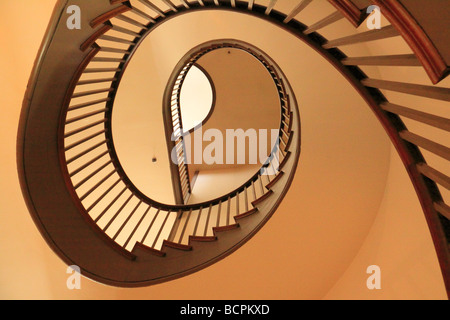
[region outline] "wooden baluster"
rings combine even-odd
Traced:
[[[181,233],[179,238],[178,243],[180,243],[181,244],[183,240],[186,230],[188,224],[190,220],[190,218],[192,214],[193,209],[191,208],[189,212],[185,222]]]
[[[138,209],[142,203],[142,201],[141,199],[138,203],[122,224],[121,226],[113,237],[113,238],[111,239],[116,240],[119,235],[128,223]]]
[[[126,248],[137,231],[145,218],[152,207],[153,206],[149,205],[134,228],[133,230],[128,237],[123,246],[125,248]]]
[[[157,209],[157,211],[153,217],[151,222],[148,227],[141,240],[140,243],[145,244],[147,238],[155,222],[159,215],[161,210],[159,209]]]
[[[152,248],[156,248],[156,246],[161,235],[163,230],[164,230],[166,224],[169,217],[171,213],[171,211],[168,211],[166,217],[165,217],[163,222],[160,228],[159,229],[157,234],[152,245]]]
[[[207,236],[209,223],[211,215],[212,208],[212,204],[210,204],[208,211],[207,218],[205,224],[203,235],[205,237]]]
[[[290,12],[286,18],[285,17],[284,23],[288,23],[293,19],[302,11],[313,1],[311,0],[303,0]]]

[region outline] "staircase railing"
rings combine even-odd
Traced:
[[[76,117],[70,117],[71,111],[87,107],[85,102],[81,108],[77,98],[98,94],[97,90],[73,94],[71,104],[75,107],[69,107],[65,133],[66,145],[66,162],[74,189],[87,213],[102,230],[106,234],[114,241],[125,249],[131,252],[137,242],[154,251],[160,250],[163,244],[168,245],[172,243],[187,245],[191,236],[198,240],[202,236],[209,240],[213,233],[237,227],[236,221],[257,211],[256,204],[271,195],[270,187],[285,173],[281,171],[290,152],[289,148],[293,138],[291,100],[287,93],[282,80],[275,69],[262,54],[257,52],[248,44],[224,40],[219,40],[199,46],[187,61],[182,62],[183,70],[167,88],[173,88],[167,98],[166,123],[170,123],[170,131],[171,141],[175,140],[175,145],[169,146],[175,148],[179,162],[176,166],[176,176],[180,178],[183,200],[187,200],[191,190],[182,181],[189,182],[185,152],[184,135],[179,105],[179,92],[187,72],[204,55],[219,48],[232,48],[242,50],[252,55],[263,64],[272,78],[278,91],[281,118],[279,137],[262,168],[238,188],[216,199],[198,204],[189,205],[184,202],[174,206],[157,202],[149,196],[143,194],[129,182],[117,158],[108,158],[108,153],[101,151],[113,137],[111,136],[97,143],[97,137],[108,133],[103,129],[93,134],[87,133],[106,122],[111,122],[109,118],[98,120],[96,115],[102,115],[112,107],[104,108]],[[86,163],[76,161],[85,159],[95,152],[101,152],[99,156]],[[104,68],[91,68],[89,64],[83,73],[102,72]],[[133,217],[142,211],[144,212],[138,222]],[[82,151],[76,154],[72,151],[82,144]],[[94,58],[91,63],[104,62],[102,58]],[[81,86],[85,86],[85,80],[80,80]],[[81,139],[77,138],[82,134],[88,135]],[[84,186],[90,182],[89,188]]]
[[[250,45],[244,46],[244,44],[231,40],[215,41],[206,44],[203,44],[191,50],[179,63],[169,81],[168,86],[171,90],[166,92],[164,105],[170,106],[164,109],[164,119],[166,130],[166,138],[168,146],[169,156],[172,160],[171,169],[172,174],[175,178],[173,182],[175,198],[177,199],[177,204],[187,204],[192,191],[189,169],[186,153],[186,147],[184,139],[185,135],[191,134],[191,130],[185,130],[182,119],[180,98],[183,85],[188,74],[192,67],[206,54],[212,51],[223,48],[232,48],[242,50],[253,56],[263,64],[273,79],[277,88],[281,107],[280,142],[286,146],[288,141],[286,139],[290,130],[289,124],[292,125],[289,121],[289,103],[282,80],[270,64],[264,59],[263,55],[258,54],[250,49]]]
[[[192,187],[190,179],[190,175],[186,155],[186,146],[184,140],[185,133],[183,129],[183,124],[180,100],[181,90],[187,75],[192,65],[191,63],[188,63],[177,76],[172,86],[169,105],[170,109],[165,114],[165,126],[168,131],[167,142],[169,149],[169,159],[171,159],[171,173],[174,178],[173,183],[174,193],[177,204],[186,204],[192,192]]]
[[[444,114],[424,111],[410,103],[410,96],[431,99],[447,104],[450,100],[450,89],[440,86],[381,79],[364,70],[365,66],[376,66],[380,68],[424,66],[433,83],[445,78],[449,67],[436,66],[442,61],[431,42],[411,40],[411,33],[418,32],[417,23],[400,2],[372,0],[367,4],[379,4],[393,25],[376,30],[353,34],[329,40],[317,32],[337,21],[340,13],[349,20],[349,1],[332,1],[336,6],[336,12],[308,26],[300,22],[304,9],[312,4],[310,0],[292,1],[290,8],[285,2],[271,1],[268,7],[251,1],[225,0],[181,1],[182,5],[178,7],[168,0],[163,0],[166,8],[159,8],[149,1],[112,1],[110,10],[102,1],[91,5],[90,14],[98,13],[91,21],[92,32],[79,47],[83,58],[75,67],[70,77],[59,77],[58,84],[67,83],[65,98],[58,94],[50,94],[41,78],[48,75],[38,71],[51,67],[48,56],[57,52],[76,50],[55,45],[49,36],[43,46],[43,58],[37,62],[25,100],[19,135],[19,168],[23,190],[31,211],[44,235],[62,257],[71,251],[82,257],[82,249],[67,244],[58,231],[50,232],[58,222],[53,219],[66,196],[62,189],[67,190],[74,204],[65,211],[79,227],[75,231],[84,234],[89,241],[94,241],[79,221],[74,211],[91,213],[97,210],[92,219],[98,223],[92,226],[103,239],[120,252],[131,258],[130,251],[119,250],[124,247],[130,250],[134,240],[148,243],[150,248],[160,248],[166,238],[185,246],[188,235],[205,236],[204,227],[198,223],[198,216],[206,216],[205,221],[222,220],[224,215],[212,216],[211,203],[184,211],[185,207],[153,206],[133,185],[126,176],[117,161],[109,121],[116,91],[123,73],[134,52],[146,35],[163,22],[180,14],[201,10],[229,10],[249,14],[271,22],[296,36],[328,60],[360,93],[383,126],[402,159],[418,195],[432,236],[447,288],[450,288],[450,255],[448,245],[450,241],[450,209],[448,200],[443,197],[450,187],[448,168],[450,152],[445,139],[428,136],[427,127],[449,132],[449,118]],[[409,53],[362,57],[346,55],[346,47],[395,37],[399,41],[405,40],[413,50]],[[236,209],[267,194],[264,190],[252,198],[248,193],[262,180],[271,177],[258,175],[257,179],[234,195]],[[63,112],[63,131],[59,132],[58,147],[51,145],[57,131],[50,127],[55,122],[50,112],[59,106],[68,109]],[[219,202],[220,206],[226,206],[225,219],[231,224],[232,201],[230,197]],[[139,211],[140,217],[126,238],[121,236],[123,232]],[[55,183],[41,186],[43,167],[51,176]],[[425,129],[409,129],[406,124],[410,119],[423,124]],[[60,167],[67,171],[62,180],[50,169]],[[60,154],[36,149],[36,145],[48,145],[48,150],[61,150]],[[281,150],[281,164],[290,155],[285,145]],[[137,228],[145,223],[148,229],[136,239]],[[106,191],[96,195],[99,186],[106,182],[110,184]],[[158,226],[158,232],[149,239],[149,226]],[[46,114],[46,129],[42,131],[41,114]],[[104,199],[108,204],[99,211],[99,205]],[[58,26],[53,23],[50,32],[59,31]],[[126,208],[132,208],[126,217],[121,214]],[[44,111],[37,117],[38,112],[28,112],[37,108]],[[106,272],[100,264],[90,266]],[[414,21],[416,25],[404,24],[400,21]],[[30,153],[34,155],[33,164],[28,161]],[[98,273],[86,272],[95,278]],[[112,254],[104,259],[116,259]],[[56,10],[65,9],[60,3]],[[120,279],[109,283],[121,284]],[[86,264],[92,264],[91,260],[85,258]],[[123,22],[129,27],[117,26]],[[287,114],[284,120],[290,126]],[[91,171],[80,176],[89,167]]]

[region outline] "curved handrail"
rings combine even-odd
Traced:
[[[407,3],[403,4],[395,0],[372,0],[374,4],[379,6],[382,11],[384,16],[390,21],[401,34],[405,40],[414,52],[418,59],[422,64],[433,84],[436,84],[445,78],[450,73],[450,69],[434,43],[430,39],[425,30],[407,9]]]
[[[189,66],[193,64],[206,53],[216,49],[233,47],[248,52],[261,62],[268,71],[277,87],[280,100],[280,112],[282,117],[280,122],[279,141],[273,148],[265,163],[253,176],[236,189],[215,199],[195,204],[173,205],[161,203],[142,193],[131,181],[126,175],[118,159],[115,155],[113,140],[110,127],[111,120],[108,116],[112,111],[115,92],[111,92],[108,99],[105,123],[106,144],[108,142],[108,152],[111,158],[104,166],[78,183],[72,183],[72,188],[76,190],[78,186],[83,184],[88,180],[94,177],[109,164],[114,164],[114,170],[86,193],[78,196],[82,203],[96,189],[112,176],[117,173],[126,186],[119,195],[123,195],[126,189],[130,190],[133,196],[138,198],[140,202],[158,210],[158,214],[162,212],[168,212],[163,227],[166,227],[166,220],[170,213],[179,215],[185,212],[190,212],[213,206],[219,206],[219,211],[222,204],[228,203],[227,209],[230,216],[230,201],[238,202],[241,194],[245,192],[245,197],[248,198],[247,189],[253,188],[253,204],[260,199],[256,196],[255,185],[258,181],[263,189],[262,176],[267,176],[270,182],[275,183],[275,177],[269,178],[278,174],[273,167],[273,174],[265,174],[269,166],[274,166],[273,162],[277,161],[277,165],[283,165],[281,159],[287,159],[289,155],[287,151],[293,138],[291,114],[291,103],[296,104],[286,93],[286,89],[277,71],[272,67],[275,63],[260,50],[250,44],[231,39],[213,41],[200,45],[187,54],[189,61]],[[84,209],[89,213],[107,194],[103,194],[100,198],[88,207]],[[171,90],[166,92],[166,105],[170,106]],[[104,210],[95,219],[96,223],[109,212]],[[245,214],[250,210],[246,205],[246,212],[242,213],[237,207],[238,215]],[[74,157],[70,158],[65,156],[66,166]],[[99,53],[100,49],[98,48],[92,53],[92,57]],[[125,67],[119,66],[119,72],[124,73]],[[117,75],[112,79],[120,79],[123,75]],[[270,189],[268,193],[262,191],[263,197],[270,193]],[[65,137],[73,135],[71,130],[70,134],[66,132]],[[123,208],[113,216],[114,220]],[[230,219],[228,218],[225,227],[230,224]],[[120,80],[114,80],[117,86]],[[65,124],[73,122],[67,119]],[[126,203],[132,199],[130,195]],[[106,226],[107,230],[112,222]],[[279,152],[284,152],[280,157]],[[126,246],[131,238],[126,241]],[[87,125],[81,128],[91,127]],[[94,145],[95,149],[100,145]],[[284,147],[279,146],[282,142]],[[118,234],[113,237],[114,241]],[[107,193],[112,190],[108,188]],[[172,233],[177,230],[173,228]],[[113,203],[118,199],[114,198]],[[132,50],[136,50],[136,45]],[[167,133],[171,134],[169,129]],[[152,247],[156,245],[155,241]]]
[[[264,66],[273,80],[278,91],[280,103],[280,110],[281,118],[283,118],[284,110],[290,108],[284,104],[287,100],[285,88],[280,77],[272,68],[270,63],[266,59],[267,54],[247,43],[233,39],[221,39],[219,40],[209,41],[199,45],[190,50],[181,60],[174,69],[166,87],[163,100],[163,115],[166,133],[166,138],[170,160],[173,150],[177,148],[177,145],[181,145],[177,160],[181,158],[185,159],[185,152],[184,137],[197,129],[197,127],[187,131],[183,130],[183,125],[180,107],[180,92],[186,76],[194,65],[206,54],[218,49],[231,48],[241,50],[251,55]],[[175,176],[174,183],[175,194],[182,194],[182,199],[186,199],[191,192],[189,175],[188,170],[188,164],[179,162],[175,163],[171,162],[171,168],[172,176]],[[213,205],[226,200],[230,196],[239,192],[256,180],[261,167],[252,177],[241,186],[225,195],[210,201]],[[189,185],[187,194],[183,193],[181,180],[183,172]],[[273,156],[277,149],[277,144],[271,151],[265,162],[269,161]],[[280,125],[279,136],[282,136],[282,130],[285,126],[281,120]],[[174,131],[179,131],[180,133],[174,137]],[[203,206],[208,205],[208,201],[201,204]],[[212,109],[208,116],[209,118],[212,113]],[[188,208],[192,206],[185,203]],[[174,125],[176,121],[178,128]],[[179,193],[177,189],[182,190]],[[201,124],[205,124],[203,120]]]
[[[438,90],[428,90],[434,87],[424,86],[416,87],[412,89],[405,84],[380,83],[369,78],[361,69],[358,64],[345,55],[341,49],[332,45],[316,31],[306,34],[307,26],[294,19],[300,12],[298,5],[292,12],[285,13],[257,4],[252,1],[233,1],[234,5],[228,2],[216,1],[200,1],[190,3],[184,2],[180,7],[169,6],[169,10],[162,15],[155,18],[150,17],[148,24],[143,24],[122,14],[115,17],[139,26],[143,26],[143,30],[127,49],[109,48],[101,48],[123,55],[118,59],[120,72],[116,72],[108,90],[108,98],[96,100],[106,103],[110,102],[114,96],[121,73],[134,52],[137,43],[143,39],[142,35],[149,30],[156,27],[165,21],[181,14],[198,10],[207,10],[216,9],[236,11],[252,15],[270,22],[294,35],[314,49],[332,64],[350,82],[366,101],[387,132],[399,154],[407,170],[423,208],[430,230],[448,291],[450,287],[450,262],[448,244],[450,237],[449,227],[450,211],[448,206],[444,201],[437,185],[446,186],[448,178],[444,173],[436,174],[426,162],[418,147],[437,149],[446,157],[449,151],[440,145],[423,139],[412,138],[401,118],[401,113],[390,108],[391,104],[381,92],[380,85],[387,85],[382,90],[391,90],[429,97],[428,92],[440,91],[438,95],[434,95],[430,97],[449,101],[449,90],[445,88]],[[26,143],[18,143],[19,162],[19,172],[25,197],[33,214],[36,222],[41,229],[45,227],[40,222],[40,211],[43,206],[38,204],[32,193],[36,188],[28,183],[38,181],[39,177],[31,170],[26,170],[23,159],[31,147]],[[19,141],[24,141],[24,137],[32,134],[33,130],[28,130],[28,112],[23,112]],[[366,64],[368,60],[375,65],[383,65],[384,57],[373,57],[369,59],[364,58]],[[351,39],[355,43],[365,40],[365,35],[359,35],[356,41]],[[126,2],[130,12],[136,12],[131,3]],[[51,234],[43,232],[44,236],[52,241]],[[56,250],[60,256],[65,256],[64,250]],[[24,106],[25,110],[30,104],[27,100]],[[36,68],[42,67],[42,59]],[[423,118],[424,116],[416,113],[415,116]],[[113,1],[112,5],[123,1]],[[105,141],[109,147],[111,141]],[[106,131],[111,130],[106,126]],[[35,88],[33,83],[30,87]],[[328,43],[327,48],[323,47]]]
[[[299,35],[308,28],[294,19],[285,22],[288,16],[273,9],[268,12],[266,7],[254,3],[248,8],[242,5],[233,6],[227,3],[212,3],[206,2],[202,4],[192,3],[177,8],[177,12],[166,12],[164,19],[172,18],[172,14],[177,15],[190,11],[214,9],[232,10],[251,14],[274,23],[303,40],[322,55],[338,69],[364,98],[384,127],[390,137],[392,142],[398,151],[416,189],[427,219],[440,260],[442,269],[445,275],[449,273],[449,255],[443,230],[440,222],[436,214],[434,203],[442,203],[442,198],[437,187],[433,181],[425,183],[421,174],[413,164],[426,162],[415,145],[407,145],[398,133],[407,129],[398,115],[387,115],[378,107],[382,103],[388,101],[378,88],[363,85],[360,81],[367,77],[358,66],[343,66],[341,61],[348,57],[335,46],[330,46],[325,38],[319,35],[316,31],[309,34],[306,38]],[[157,26],[161,21],[155,20],[147,25],[147,29]],[[365,37],[360,35],[355,42],[356,43]],[[371,31],[371,35],[377,33]]]

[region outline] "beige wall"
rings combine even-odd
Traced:
[[[201,203],[221,197],[239,188],[259,171],[262,166],[256,165],[249,165],[236,168],[226,169],[217,169],[200,171],[193,187],[193,191],[189,201],[190,204]]]
[[[191,136],[191,148],[187,147],[187,155],[193,163],[189,168],[192,172],[216,169],[220,170],[239,167],[238,150],[238,144],[241,139],[237,139],[233,142],[227,138],[227,130],[242,130],[246,132],[259,134],[259,130],[263,130],[267,133],[266,146],[266,157],[262,159],[258,156],[257,163],[264,162],[270,153],[272,129],[279,130],[281,108],[279,94],[273,79],[261,62],[245,51],[238,49],[217,49],[201,57],[197,63],[206,70],[215,86],[216,98],[214,111],[209,119],[202,127],[203,135],[212,129],[217,133],[220,132],[223,139],[222,156],[218,160],[224,162],[219,165],[200,163],[195,163],[194,148],[198,148],[194,140],[198,135],[194,133]],[[250,163],[249,146],[243,153],[245,164]],[[204,141],[202,150],[206,149],[213,142]],[[259,145],[261,136],[259,136],[255,144]],[[259,148],[255,151],[259,155]],[[246,144],[250,145],[247,139]]]
[[[28,213],[20,191],[15,161],[17,126],[23,97],[34,60],[53,7],[53,1],[44,1],[40,2],[32,1],[5,1],[0,4],[1,36],[2,55],[0,64],[2,69],[0,76],[0,85],[1,89],[0,102],[2,113],[0,129],[1,152],[0,211],[2,221],[0,225],[0,254],[1,258],[0,277],[0,295],[3,299],[8,298],[19,299],[25,297],[52,297],[47,270],[47,258],[52,256],[34,225]]]
[[[420,299],[447,299],[445,288],[435,252],[423,213],[413,187],[409,184],[407,173],[397,154],[392,150],[391,165],[385,195],[377,217],[360,251],[342,277],[324,298],[329,299]],[[381,271],[381,290],[369,290],[364,284],[371,274],[366,273],[367,267],[373,265],[379,266]]]
[[[2,222],[0,226],[0,298],[5,299],[207,299],[307,299],[336,298],[445,298],[436,259],[418,202],[399,164],[374,118],[344,79],[311,50],[301,45],[293,45],[292,38],[266,24],[248,26],[246,35],[234,30],[245,41],[254,40],[255,44],[270,52],[286,72],[299,97],[304,134],[303,151],[298,174],[288,195],[271,221],[248,244],[226,259],[203,271],[176,281],[148,288],[136,289],[120,289],[107,287],[83,278],[81,291],[69,291],[66,287],[66,267],[51,251],[41,238],[28,213],[20,192],[15,165],[15,142],[21,103],[31,68],[54,3],[52,0],[22,0],[18,1],[2,1],[0,5],[0,29],[10,31],[2,33],[2,50],[0,82],[2,113],[0,131],[1,150],[0,211]],[[368,264],[379,264],[383,272],[383,290],[376,292],[366,292],[365,287],[365,270]],[[218,35],[222,37],[233,36],[231,30],[223,27],[223,20],[206,18],[211,27],[219,27]],[[275,48],[289,46],[285,53],[270,50],[270,40]],[[189,16],[173,20],[177,29]],[[237,26],[246,18],[232,16]],[[208,35],[197,35],[200,41],[207,39]],[[201,18],[191,25],[202,26]],[[271,41],[268,33],[275,36]]]
[[[445,288],[437,258],[425,218],[415,191],[409,180],[407,173],[395,149],[391,147],[391,161],[385,194],[375,221],[360,251],[341,278],[325,297],[329,299],[447,299]],[[425,98],[384,91],[390,101],[416,110],[450,118],[450,111],[446,102]],[[401,68],[391,67],[380,67],[376,69],[367,66],[363,69],[370,74],[379,73],[377,78],[428,85],[432,84],[422,68],[408,67]],[[406,54],[411,53],[410,48],[403,42],[394,38],[369,43],[367,47],[371,55]],[[410,131],[436,141],[450,141],[449,133],[403,117],[403,120]],[[360,284],[365,282],[370,275],[366,273],[367,266],[378,265],[381,269],[382,290],[370,290]],[[448,174],[450,169],[448,161],[422,150],[427,162],[435,168]],[[449,191],[440,187],[444,200],[449,201]],[[450,79],[446,79],[438,85],[444,87],[450,87]],[[387,22],[384,17],[382,22],[384,26]],[[360,32],[365,30],[360,28]]]

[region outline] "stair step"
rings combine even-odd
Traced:
[[[270,190],[284,175],[284,172],[282,171],[280,171],[272,181],[266,185],[266,189]]]
[[[167,256],[166,255],[166,253],[162,251],[149,247],[139,242],[137,242],[134,247],[132,251],[134,254],[137,250],[141,250],[156,256],[163,257]]]
[[[286,150],[284,151],[289,150],[291,144],[294,136],[294,132],[292,130],[289,134],[289,135],[288,142],[287,140],[284,150]]]
[[[292,152],[288,151],[285,156],[283,160],[281,162],[279,166],[279,167],[280,172],[289,159],[291,155],[291,153]]]
[[[214,233],[224,232],[236,229],[240,227],[240,225],[238,224],[233,224],[231,225],[218,227],[214,227],[213,230]]]
[[[252,205],[255,206],[256,206],[265,200],[273,194],[273,192],[274,191],[270,190],[269,191],[259,198],[252,202]]]
[[[248,211],[244,213],[238,215],[233,218],[237,221],[245,218],[254,214],[258,212],[258,209],[256,208],[253,209]]]
[[[293,116],[292,112],[289,112],[287,119],[289,122],[290,123],[285,123],[287,122],[283,120],[283,125],[284,123],[285,127],[287,127],[286,133],[290,134],[292,132],[293,120],[292,118]]]
[[[163,248],[165,247],[179,250],[186,251],[192,251],[192,246],[188,245],[181,244],[165,240],[163,243]]]
[[[189,239],[189,243],[194,242],[212,242],[217,241],[217,237],[213,236],[190,236]]]

